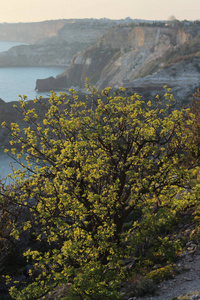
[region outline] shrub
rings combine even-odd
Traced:
[[[25,207],[33,217],[25,223],[21,231],[35,230],[38,242],[47,246],[38,250],[29,249],[23,254],[32,266],[29,273],[29,278],[19,290],[14,286],[9,290],[14,299],[38,299],[46,296],[58,286],[70,285],[68,299],[119,299],[119,284],[127,274],[122,263],[123,258],[129,257],[134,250],[134,246],[121,246],[134,234],[134,229],[140,220],[145,219],[145,208],[155,211],[163,207],[169,207],[173,197],[179,189],[186,184],[188,171],[182,163],[191,133],[189,129],[185,130],[185,125],[192,124],[192,115],[185,121],[185,113],[190,114],[188,109],[172,110],[173,98],[169,91],[165,94],[165,98],[162,102],[157,98],[154,103],[144,101],[136,94],[126,97],[120,92],[112,93],[111,88],[106,88],[101,92],[87,86],[90,93],[85,102],[80,101],[77,92],[71,89],[71,95],[52,93],[48,103],[39,99],[34,100],[40,108],[39,114],[35,108],[28,108],[28,102],[21,100],[21,112],[27,126],[21,129],[16,123],[5,125],[10,129],[12,149],[5,151],[21,163],[21,170],[14,171],[13,176],[14,181],[10,189],[1,192],[2,201],[12,202],[18,207]],[[133,226],[128,230],[123,230],[124,223],[134,211],[141,213],[135,215]],[[21,233],[19,227],[15,226],[12,232],[13,237],[19,238]],[[147,233],[150,229],[155,233],[154,220],[150,221]],[[141,235],[135,237],[140,241]],[[25,156],[25,162],[20,159]]]

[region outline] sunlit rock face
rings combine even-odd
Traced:
[[[67,70],[55,78],[50,77],[36,82],[36,89],[41,92],[46,91],[65,89],[71,87],[84,88],[86,77],[90,79],[91,84],[101,89],[107,86],[124,86],[132,91],[148,91],[149,95],[153,95],[165,85],[172,87],[179,97],[187,97],[198,87],[199,75],[200,22],[186,24],[179,22],[176,26],[160,22],[148,24],[144,22],[139,24],[135,22],[123,23],[123,21],[113,21],[106,19],[97,20],[93,19],[77,20],[68,20],[49,21],[36,23],[6,24],[0,24],[0,40],[20,41],[30,44],[13,47],[8,51],[0,53],[0,67],[64,66]]]
[[[124,86],[130,89],[143,91],[147,89],[158,91],[157,90],[163,89],[163,85],[167,85],[173,88],[177,92],[180,97],[187,95],[197,87],[199,80],[199,63],[198,48],[196,52],[192,45],[199,40],[200,25],[194,25],[188,26],[151,26],[153,25],[140,26],[136,25],[115,27],[107,31],[97,42],[87,49],[74,57],[71,64],[66,71],[57,77],[55,82],[61,80],[58,78],[66,76],[65,87],[75,86],[76,87],[84,88],[85,80],[87,76],[90,80],[91,84],[101,89],[107,86]],[[190,56],[189,60],[186,58]],[[61,83],[60,88],[63,87]]]
[[[95,45],[76,57],[69,68],[66,72],[66,76],[72,81],[76,79],[77,82],[77,75],[74,69],[77,69],[77,73],[79,71],[80,85],[84,86],[83,73],[85,73],[87,77],[91,79],[94,84],[99,87],[103,87],[106,85],[120,85],[127,79],[133,82],[134,79],[148,75],[148,70],[152,64],[156,64],[157,60],[163,56],[168,50],[184,43],[192,39],[192,34],[189,30],[179,29],[178,28],[146,27],[136,27],[115,28],[106,33]],[[87,62],[90,58],[91,63],[89,66]],[[106,59],[110,54],[110,59]],[[101,64],[101,68],[99,68],[98,64]],[[94,76],[95,72],[99,75]]]

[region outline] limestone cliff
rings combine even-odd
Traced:
[[[174,77],[170,75],[171,68],[168,75],[155,75],[151,81],[149,76],[146,80],[146,76],[153,74],[163,69],[162,74],[167,74],[164,70],[167,66],[163,59],[168,52],[168,59],[170,56],[169,51],[181,51],[181,47],[188,45],[190,51],[191,45],[195,39],[199,40],[200,24],[193,24],[190,26],[164,26],[162,23],[162,26],[139,26],[135,25],[131,26],[118,26],[109,30],[105,35],[92,46],[85,51],[79,54],[74,57],[71,64],[67,70],[56,78],[55,83],[58,88],[60,83],[60,88],[74,86],[84,87],[85,78],[88,77],[93,85],[101,89],[108,85],[115,86],[125,85],[130,88],[135,86],[146,84],[145,81],[149,83],[154,81],[158,86],[165,84],[177,82],[181,83],[181,79],[174,82]],[[198,80],[198,70],[192,67],[193,62],[191,62],[191,68],[189,68],[187,73],[189,77],[189,70],[195,70],[195,85]],[[181,75],[182,65],[180,71],[176,71],[177,75]],[[138,79],[145,77],[143,81]],[[177,64],[175,68],[180,68]],[[187,77],[185,74],[185,79],[187,82]],[[52,85],[51,89],[55,88]]]
[[[107,20],[89,20],[85,19],[81,20],[75,20],[51,21],[47,22],[22,24],[17,24],[13,29],[12,24],[7,24],[6,31],[2,23],[0,26],[0,39],[6,39],[26,42],[27,43],[33,43],[30,45],[24,45],[16,46],[7,51],[0,54],[0,67],[15,67],[48,66],[69,66],[74,55],[85,50],[99,38],[113,25],[113,21]],[[15,38],[8,29],[12,30],[12,27],[14,32],[16,32]]]

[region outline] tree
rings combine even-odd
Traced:
[[[193,159],[198,159],[199,161],[200,153],[200,101],[199,103],[200,97],[200,89],[199,89],[193,94],[194,98],[191,102],[190,106],[190,110],[195,116],[195,122],[193,122],[192,127],[191,129],[193,133],[191,137],[190,143],[191,147],[191,154],[189,157],[190,162]]]
[[[52,93],[48,103],[40,99],[34,101],[41,107],[38,114],[35,108],[27,109],[27,102],[21,99],[21,111],[28,126],[21,129],[13,122],[10,127],[11,137],[11,149],[6,151],[21,164],[22,169],[13,172],[14,182],[8,191],[0,191],[5,202],[27,209],[31,218],[25,222],[22,231],[33,230],[41,247],[36,249],[28,249],[24,254],[32,265],[28,282],[18,291],[16,287],[11,287],[11,295],[16,299],[40,299],[58,286],[68,284],[70,288],[67,299],[119,299],[117,286],[126,274],[122,263],[123,259],[133,253],[135,245],[121,246],[135,232],[123,230],[126,220],[137,210],[149,206],[156,209],[167,205],[180,188],[184,187],[187,181],[187,169],[181,164],[187,147],[187,142],[190,131],[185,129],[185,124],[192,124],[192,115],[185,121],[185,114],[189,115],[189,109],[178,110],[173,109],[174,99],[168,90],[163,99],[145,102],[136,94],[127,97],[123,95],[124,89],[120,88],[121,92],[112,93],[111,88],[106,88],[101,92],[87,86],[91,94],[82,102],[75,90],[71,90],[71,95]],[[18,238],[21,233],[17,224],[13,229],[12,235]],[[3,126],[9,127],[4,121]],[[25,155],[25,161],[21,160]],[[138,221],[137,216],[134,221]]]

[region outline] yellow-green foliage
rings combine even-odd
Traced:
[[[153,280],[153,282],[158,283],[164,280],[171,278],[173,278],[173,274],[174,275],[176,274],[175,267],[172,265],[167,265],[167,266],[160,268],[157,269],[152,271],[148,274],[148,278]]]
[[[71,288],[67,299],[119,299],[117,286],[125,275],[125,270],[121,261],[134,251],[134,246],[121,247],[121,242],[135,240],[139,245],[151,231],[154,237],[175,216],[170,207],[180,205],[173,203],[173,198],[186,183],[188,179],[188,169],[181,164],[191,131],[184,126],[191,124],[193,120],[188,110],[171,110],[171,104],[174,100],[169,90],[165,96],[165,100],[161,103],[158,98],[153,102],[145,103],[139,95],[123,96],[124,89],[114,95],[110,87],[101,92],[91,88],[87,84],[90,94],[85,102],[81,102],[77,93],[71,89],[71,95],[52,93],[48,103],[40,99],[35,101],[38,107],[41,103],[39,116],[36,109],[27,109],[27,102],[21,99],[21,110],[27,126],[21,129],[17,124],[11,123],[11,150],[5,151],[19,159],[25,155],[26,162],[21,162],[22,170],[13,172],[14,182],[9,190],[4,192],[4,200],[29,209],[34,221],[25,223],[23,230],[35,230],[39,244],[46,246],[36,250],[27,250],[24,255],[32,266],[29,281],[19,290],[15,287],[11,288],[10,293],[14,299],[38,299],[44,297],[56,287],[70,284]],[[140,217],[133,220],[130,230],[123,231],[123,225],[134,211],[140,211]],[[167,247],[173,243],[167,239],[160,239],[161,247],[157,254],[163,258]],[[20,234],[16,227],[13,233],[17,238]],[[185,120],[186,111],[189,118]]]
[[[174,298],[174,300],[178,299],[176,300],[191,300],[196,298],[196,299],[200,298],[197,296],[200,296],[200,291],[194,291],[196,292],[192,292],[184,295],[181,295],[175,299]]]

